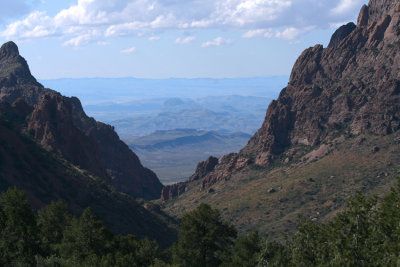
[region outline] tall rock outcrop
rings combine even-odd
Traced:
[[[261,127],[242,150],[237,154],[222,157],[213,169],[202,176],[204,187],[209,187],[217,181],[229,177],[229,175],[250,165],[268,166],[283,158],[290,160],[289,150],[297,146],[314,147],[341,135],[357,135],[363,133],[370,133],[378,135],[386,135],[400,130],[400,2],[393,0],[371,0],[368,5],[362,7],[356,26],[351,23],[339,28],[333,35],[329,46],[325,48],[321,45],[317,45],[304,51],[297,60],[293,68],[288,85],[281,92],[277,100],[272,101],[268,108],[265,119]]]
[[[400,20],[399,3],[395,1],[384,1],[372,0],[367,7],[363,7],[360,14],[359,25],[337,44],[331,47],[323,48],[320,44],[305,50],[297,60],[293,68],[288,86],[281,92],[279,98],[270,105],[263,125],[238,156],[249,157],[257,164],[262,165],[268,165],[288,147],[299,144],[314,146],[333,137],[343,131],[353,134],[358,134],[365,131],[377,134],[387,134],[399,130],[399,94],[400,84],[398,68],[399,64]]]
[[[154,199],[159,197],[163,186],[152,171],[143,167],[138,158],[119,138],[112,126],[98,122],[86,115],[79,100],[75,97],[70,98],[62,96],[54,90],[44,88],[31,74],[27,63],[24,58],[20,56],[17,45],[11,41],[0,47],[0,100],[12,104],[17,100],[22,101],[32,107],[33,111],[29,118],[28,129],[36,140],[45,147],[57,152],[73,163],[92,172],[115,186],[118,190],[136,197],[147,199]]]
[[[32,76],[27,63],[25,59],[20,56],[18,48],[16,44],[12,42],[6,42],[0,49],[0,100],[12,103],[19,98],[24,100],[27,103],[32,106],[38,103],[39,100],[42,95],[56,93],[49,90],[45,89],[41,84],[37,82],[35,78]]]

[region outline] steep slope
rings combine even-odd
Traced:
[[[36,107],[30,115],[30,119],[28,125],[28,130],[33,137],[44,147],[56,151],[72,163],[79,166],[84,169],[88,170],[107,181],[110,181],[100,161],[97,145],[93,140],[75,127],[72,120],[72,109],[71,105],[66,99],[59,95],[46,95],[40,99]]]
[[[343,132],[357,135],[366,132],[382,135],[386,135],[399,130],[399,99],[400,87],[398,67],[399,63],[400,5],[395,1],[370,1],[369,7],[363,6],[357,26],[349,35],[344,35],[341,42],[325,49],[320,44],[303,52],[294,65],[288,86],[282,91],[278,100],[273,102],[268,109],[266,118],[261,128],[242,151],[239,156],[249,157],[257,164],[266,166],[272,163],[278,155],[285,151],[287,147],[300,144],[311,146],[318,145]],[[376,12],[382,16],[375,16]]]
[[[289,229],[298,214],[302,213],[323,220],[342,207],[344,201],[358,190],[371,193],[380,193],[391,184],[399,169],[400,89],[399,65],[400,55],[400,5],[397,1],[371,0],[368,6],[362,6],[357,25],[349,24],[336,30],[327,49],[318,44],[304,51],[294,65],[288,86],[281,91],[278,99],[270,104],[263,125],[238,154],[232,154],[221,157],[215,166],[202,174],[196,181],[190,181],[177,185],[164,188],[162,195],[168,199],[176,197],[176,192],[180,194],[179,198],[167,204],[166,209],[175,214],[192,208],[201,200],[221,207],[226,217],[245,230],[261,228],[265,231]]]
[[[19,54],[18,48],[15,43],[9,42],[0,47],[0,101],[4,101],[10,104],[19,98],[35,109],[30,118],[28,129],[34,132],[33,137],[45,147],[58,152],[68,160],[96,174],[114,185],[118,190],[136,197],[147,199],[153,199],[159,197],[162,185],[154,173],[142,166],[138,158],[119,138],[111,126],[96,121],[85,114],[79,100],[74,97],[70,98],[64,97],[55,91],[42,87],[31,74],[27,63]]]
[[[161,246],[168,246],[175,238],[175,230],[170,228],[168,217],[160,213],[147,210],[129,196],[118,192],[102,180],[85,170],[79,168],[52,151],[48,151],[25,135],[20,133],[21,127],[25,122],[24,110],[21,109],[21,105],[10,105],[3,102],[0,106],[0,191],[4,191],[8,186],[16,186],[26,192],[29,199],[35,209],[39,209],[53,200],[63,199],[67,201],[73,212],[78,215],[87,207],[91,206],[99,216],[114,232],[123,234],[132,233],[141,238],[147,237],[157,240]]]

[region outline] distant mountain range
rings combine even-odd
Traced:
[[[213,131],[199,131],[192,129],[176,129],[174,130],[157,131],[147,136],[135,137],[123,137],[122,139],[140,158],[143,165],[153,170],[160,179],[163,184],[168,184],[185,180],[194,172],[198,162],[204,160],[210,156],[221,156],[226,153],[237,152],[247,143],[251,135],[244,133],[224,133]]]
[[[269,103],[278,96],[278,88],[287,85],[288,76],[275,76],[277,77],[229,79],[141,79],[129,78],[107,79],[100,78],[92,79],[70,79],[46,80],[40,81],[45,85],[54,88],[59,88],[60,92],[68,96],[76,96],[80,98],[86,113],[90,116],[114,126],[120,136],[138,136],[147,135],[158,130],[172,130],[178,128],[188,128],[226,132],[234,132],[239,131],[253,134],[260,126],[265,115],[265,111]]]
[[[75,96],[79,97],[84,106],[105,103],[126,103],[131,101],[178,97],[195,99],[210,96],[223,96],[230,95],[253,96],[274,98],[279,94],[279,89],[286,85],[289,79],[288,75],[279,76],[251,78],[211,79],[189,79],[181,78],[159,79],[119,78],[90,78],[68,79],[38,80],[46,87],[53,88],[57,88],[60,93],[67,96]]]
[[[125,105],[95,106],[88,106],[87,110],[94,112],[92,108],[101,109],[101,114],[96,117],[102,117],[109,123],[114,126],[116,131],[122,136],[137,136],[146,135],[159,130],[171,130],[179,128],[188,128],[211,131],[228,132],[232,133],[239,131],[252,134],[259,128],[265,115],[265,110],[267,106],[272,99],[258,97],[232,96],[223,96],[219,97],[211,97],[196,99],[190,99],[174,98],[168,99],[158,106],[153,101],[150,111],[150,105],[147,105],[147,115],[140,115],[142,111],[138,112],[139,116],[135,114],[136,110],[144,107],[140,104]],[[108,121],[106,118],[115,117],[124,117],[121,119]]]

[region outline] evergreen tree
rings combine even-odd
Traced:
[[[35,216],[24,193],[15,187],[12,187],[0,195],[0,265],[7,265],[11,266],[18,265],[33,265],[35,262],[35,255],[39,254],[40,250],[37,225]]]
[[[46,253],[46,256],[50,256],[50,255],[55,253],[55,246],[61,243],[64,230],[71,224],[72,214],[68,210],[68,205],[64,200],[60,200],[56,202],[53,201],[48,205],[38,211],[38,217],[37,222],[40,233],[40,236],[43,249]]]
[[[111,243],[113,236],[112,232],[105,227],[102,221],[99,220],[91,207],[85,209],[79,219],[75,217],[71,220],[71,225],[67,226],[63,234],[62,242],[59,246],[59,253],[64,258],[71,259],[72,262],[81,262],[85,260],[90,261],[92,258],[95,262],[99,256],[109,253],[111,248]]]
[[[130,266],[150,266],[155,263],[157,259],[161,257],[160,251],[155,241],[151,241],[146,238],[142,240],[137,240],[134,235],[127,235],[125,236],[119,235],[114,237],[112,249],[112,253],[110,253],[102,257],[101,266],[115,266],[119,267]]]
[[[256,266],[259,260],[260,260],[261,252],[263,245],[263,239],[259,235],[258,231],[252,231],[249,235],[245,236],[239,236],[236,240],[228,256],[224,260],[223,266],[234,266],[251,267]]]
[[[222,221],[219,211],[210,207],[209,205],[203,203],[196,209],[183,215],[178,236],[179,236],[178,242],[173,249],[173,259],[174,263],[183,266],[200,266],[204,267],[211,266],[219,266],[222,262],[222,257],[232,245],[236,236],[236,232],[235,228],[227,223]]]

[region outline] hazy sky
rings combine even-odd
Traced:
[[[304,49],[318,43],[327,44],[332,33],[339,25],[356,20],[361,7],[368,0],[0,0],[0,41],[14,40],[18,45],[21,53],[27,60],[34,75],[41,79],[68,77],[135,77],[156,78],[179,77],[247,77],[289,74],[295,60]]]

